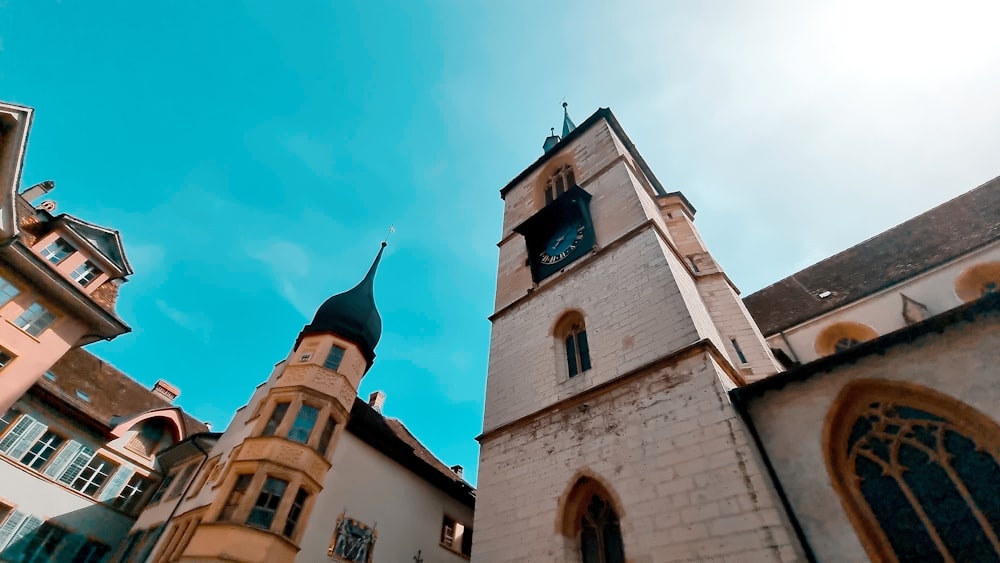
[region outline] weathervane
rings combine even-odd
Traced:
[[[394,226],[390,225],[386,236],[383,241],[383,246],[388,244],[387,243],[390,235],[395,232]]]

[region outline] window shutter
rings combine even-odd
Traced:
[[[31,423],[20,438],[10,448],[6,453],[13,459],[19,459],[27,452],[37,439],[43,435],[47,429],[46,425],[31,418]],[[23,418],[29,418],[26,414]]]
[[[577,366],[574,334],[571,334],[566,337],[566,352],[568,367],[568,373],[570,377],[577,375],[578,371]]]
[[[20,561],[24,550],[27,544],[30,540],[30,535],[34,533],[43,523],[42,519],[32,515],[27,515],[23,523],[13,536],[7,547],[3,553],[4,560]]]
[[[38,421],[25,413],[3,438],[0,442],[0,453],[6,454],[17,444],[18,444],[32,426]]]
[[[50,477],[55,478],[61,474],[71,462],[83,447],[80,443],[74,440],[70,440],[59,452],[51,462],[44,472],[44,474]]]
[[[121,490],[131,477],[134,471],[130,466],[121,466],[111,478],[105,486],[99,497],[99,501],[105,501],[112,500],[117,497]]]
[[[27,516],[25,513],[15,510],[8,516],[6,520],[0,528],[0,552],[2,552],[21,525]]]
[[[589,349],[586,332],[585,330],[581,330],[577,337],[578,341],[580,361],[581,365],[580,370],[581,372],[589,370],[591,367],[589,355]]]
[[[95,453],[93,449],[83,446],[78,452],[73,460],[57,479],[61,482],[70,485],[87,465]]]

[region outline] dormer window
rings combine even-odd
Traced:
[[[559,196],[567,191],[575,182],[574,173],[572,167],[568,165],[564,165],[556,170],[548,179],[545,188],[545,203],[549,204]]]
[[[76,251],[75,248],[61,238],[59,238],[42,249],[41,252],[42,257],[54,264],[59,264]]]
[[[102,272],[95,264],[90,261],[86,261],[70,273],[70,277],[82,286],[85,287],[95,280]]]

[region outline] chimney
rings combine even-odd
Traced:
[[[156,382],[151,391],[156,395],[164,399],[168,402],[172,404],[177,397],[179,396],[180,390],[176,387],[161,379]]]
[[[461,465],[455,465],[450,468],[458,477],[462,477],[463,475],[463,466]]]
[[[30,202],[46,194],[55,188],[55,183],[51,180],[47,180],[34,185],[23,191],[20,195]]]
[[[369,397],[368,404],[377,412],[381,414],[382,412],[386,397],[385,393],[381,391],[376,391],[371,393]]]

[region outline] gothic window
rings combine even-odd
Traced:
[[[377,534],[373,528],[364,523],[347,517],[342,513],[338,518],[336,525],[333,539],[328,549],[328,556],[332,557],[337,561],[356,563],[372,563],[372,559],[374,544],[377,538]]]
[[[582,315],[575,311],[567,314],[557,323],[555,334],[564,355],[568,376],[573,377],[590,369],[591,365],[586,329]]]
[[[557,169],[547,180],[544,192],[545,194],[545,203],[549,204],[560,195],[566,192],[569,188],[575,184],[574,172],[571,166],[567,164]]]
[[[956,400],[920,386],[880,381],[864,381],[852,383],[841,394],[835,415],[830,417],[827,428],[828,470],[852,521],[872,559],[905,562],[942,561],[1000,561],[1000,496],[1000,459],[996,458],[1000,443],[1000,428],[990,419]]]
[[[625,559],[619,522],[618,518],[610,504],[599,496],[594,495],[582,516],[580,544],[582,563],[624,563]]]

